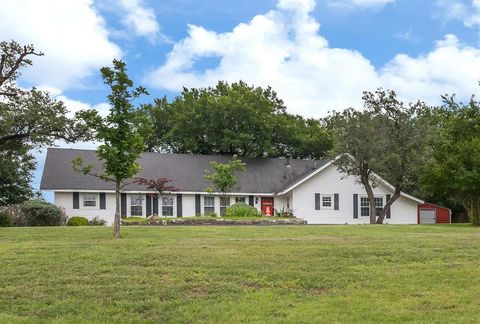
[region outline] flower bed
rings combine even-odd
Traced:
[[[153,217],[144,222],[129,222],[123,224],[128,226],[133,225],[169,226],[186,225],[300,225],[307,224],[306,220],[296,218],[263,217],[240,219],[235,219],[211,217],[195,217],[173,218],[167,218]]]

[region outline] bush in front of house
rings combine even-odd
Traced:
[[[0,227],[8,227],[12,225],[11,222],[10,217],[6,214],[8,213],[2,212],[0,210]]]
[[[232,205],[226,209],[225,217],[263,217],[262,213],[255,208],[251,206],[244,203],[237,203]]]
[[[97,216],[96,216],[89,221],[88,220],[88,225],[93,226],[104,226],[106,223],[107,222],[103,219],[102,219]]]
[[[62,209],[53,204],[40,200],[31,200],[21,204],[20,208],[22,220],[23,225],[28,226],[58,226],[65,225],[67,217]]]
[[[67,226],[85,226],[89,225],[89,222],[87,218],[79,216],[72,216],[74,217],[70,217],[67,222]]]
[[[295,218],[294,214],[294,210],[293,210],[289,208],[283,208],[280,210],[275,210],[275,215],[276,217],[289,218]]]

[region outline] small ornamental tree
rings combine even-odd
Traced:
[[[113,60],[113,68],[105,67],[100,70],[105,83],[111,88],[111,92],[108,96],[108,100],[111,106],[109,114],[98,127],[98,139],[104,143],[97,148],[97,155],[102,164],[102,172],[93,172],[94,165],[83,166],[83,161],[79,157],[72,162],[73,167],[78,171],[95,176],[109,182],[115,183],[116,205],[114,223],[114,238],[120,238],[120,191],[127,185],[131,183],[141,167],[136,161],[143,151],[144,144],[143,139],[148,134],[150,125],[138,109],[134,108],[133,101],[143,94],[149,94],[144,87],[138,87],[132,90],[133,82],[128,78],[126,64],[120,60]]]
[[[157,198],[164,196],[166,194],[178,191],[179,189],[176,187],[168,184],[172,182],[172,180],[167,178],[148,179],[139,177],[132,182],[142,186],[145,186],[147,190],[152,190],[153,192],[148,194],[152,197]]]
[[[205,179],[211,182],[214,188],[207,187],[206,191],[210,193],[220,193],[222,200],[227,198],[226,194],[232,191],[236,185],[238,181],[236,173],[240,171],[245,171],[246,165],[243,161],[239,160],[235,155],[232,158],[232,160],[226,163],[221,163],[214,161],[211,162],[211,165],[214,171],[213,172],[206,170],[205,173]]]

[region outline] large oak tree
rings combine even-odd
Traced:
[[[54,144],[56,140],[72,142],[89,139],[92,133],[90,128],[92,118],[96,115],[95,111],[80,111],[71,118],[67,116],[68,111],[63,102],[52,99],[48,93],[34,88],[28,89],[22,89],[17,84],[21,75],[22,69],[32,65],[31,56],[42,56],[42,52],[37,52],[32,45],[23,46],[14,41],[8,42],[2,41],[0,45],[0,205],[20,203],[32,196],[31,180],[35,165],[35,160],[31,154],[31,150]]]
[[[262,156],[267,157],[322,158],[331,146],[330,137],[318,120],[287,114],[285,104],[270,87],[264,88],[251,86],[241,81],[231,84],[221,81],[215,87],[184,89],[181,94],[170,102],[165,98],[155,100],[155,104],[149,107],[150,117],[155,127],[155,133],[147,142],[147,150],[180,153],[231,155],[254,157]]]
[[[334,133],[335,142],[332,155],[338,157],[336,164],[339,169],[346,174],[354,176],[365,188],[369,200],[370,212],[370,223],[383,223],[386,215],[391,206],[399,197],[402,191],[411,188],[413,184],[417,183],[422,169],[430,155],[430,129],[426,119],[422,117],[423,111],[428,108],[421,102],[406,104],[398,99],[394,91],[385,91],[380,89],[375,92],[365,92],[363,96],[364,104],[364,109],[361,111],[350,109],[338,113],[334,113],[325,120]],[[384,205],[380,214],[376,216],[375,205],[375,196],[373,190],[375,186],[380,184],[379,177],[388,181],[393,187],[393,193],[388,201]]]

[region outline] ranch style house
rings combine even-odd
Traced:
[[[126,217],[137,216],[146,217],[153,215],[168,217],[178,217],[206,215],[223,215],[228,206],[240,202],[253,206],[268,216],[274,214],[275,210],[291,209],[297,217],[305,219],[310,224],[357,224],[369,222],[369,202],[364,188],[352,176],[346,176],[338,171],[333,161],[325,160],[304,160],[277,158],[241,158],[246,164],[246,171],[238,173],[238,187],[225,198],[217,194],[210,194],[205,189],[212,185],[204,178],[205,170],[211,170],[210,162],[214,160],[221,163],[228,162],[232,157],[225,156],[155,153],[144,153],[138,161],[141,166],[139,177],[154,179],[162,177],[169,178],[178,190],[159,197],[152,197],[152,192],[137,184],[128,184],[121,193],[121,214]],[[83,174],[74,170],[70,162],[80,156],[86,164],[92,163],[101,167],[94,150],[49,148],[40,187],[43,191],[53,191],[56,205],[63,208],[68,216],[82,216],[90,219],[96,216],[112,224],[115,210],[115,198],[114,185],[92,176]],[[388,211],[386,222],[392,224],[417,224],[417,208],[423,201],[403,192]],[[393,193],[393,186],[379,178],[374,189],[377,212],[381,209]]]

